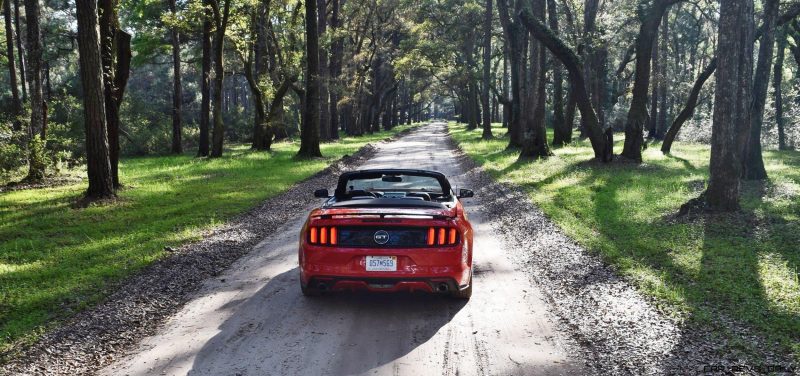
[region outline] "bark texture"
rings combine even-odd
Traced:
[[[780,28],[777,32],[777,47],[773,82],[774,96],[775,118],[778,134],[778,140],[779,150],[784,150],[788,149],[784,127],[783,104],[782,88],[783,76],[783,64],[785,56],[785,51],[787,43],[786,34],[784,28]]]
[[[330,105],[329,90],[329,56],[326,47],[319,45],[319,75],[320,97],[320,139],[324,141],[329,141],[333,139],[332,130],[330,124],[330,113],[328,109]],[[325,39],[325,35],[327,31],[327,5],[326,0],[317,0],[317,29],[319,37],[318,41]]]
[[[331,0],[331,33],[335,36],[332,41],[330,59],[329,65],[330,73],[329,77],[330,81],[329,91],[330,99],[329,107],[331,134],[333,139],[339,139],[338,133],[341,127],[339,119],[339,115],[338,102],[340,97],[339,78],[342,72],[342,61],[344,53],[344,38],[341,36],[337,36],[337,30],[341,28],[340,9],[340,0]]]
[[[213,51],[214,74],[212,103],[213,109],[213,118],[212,141],[210,157],[214,158],[221,157],[223,152],[224,134],[224,125],[222,116],[223,108],[223,84],[225,75],[224,58],[224,41],[230,13],[230,4],[232,0],[225,0],[221,10],[219,1],[212,2],[212,9],[214,12],[214,21],[216,29],[214,30]]]
[[[775,37],[775,31],[778,14],[779,0],[764,0],[763,31],[759,46],[758,59],[753,82],[750,134],[744,153],[742,177],[746,180],[763,180],[767,178],[767,174],[763,161],[761,139],[764,112],[772,65]]]
[[[180,154],[183,152],[182,139],[182,120],[181,116],[182,98],[181,70],[180,49],[180,35],[177,27],[171,27],[171,34],[172,51],[173,63],[173,97],[172,120],[172,139],[171,152],[175,154]],[[170,11],[174,16],[177,12],[176,5],[176,0],[169,0],[169,5]]]
[[[121,186],[118,171],[120,148],[120,125],[119,110],[129,74],[131,55],[130,43],[131,37],[120,29],[117,11],[118,0],[98,0],[101,49],[101,55],[103,67],[105,106],[107,133],[110,160],[112,172],[113,183],[116,189]]]
[[[574,97],[582,117],[586,119],[586,123],[589,136],[596,159],[609,163],[613,157],[612,149],[613,143],[611,131],[602,129],[592,105],[590,97],[586,89],[586,84],[581,67],[581,62],[575,52],[549,30],[544,24],[531,14],[529,10],[525,9],[520,14],[522,22],[535,38],[542,42],[564,65],[569,76]]]
[[[634,161],[642,161],[641,153],[644,145],[643,130],[649,118],[647,109],[648,89],[650,82],[650,71],[653,46],[661,20],[668,7],[680,0],[654,0],[649,7],[640,7],[638,11],[641,23],[636,42],[636,61],[632,99],[625,126],[625,142],[622,155]]]
[[[97,0],[76,0],[76,9],[78,32],[79,63],[81,80],[84,93],[83,97],[87,160],[87,170],[89,185],[86,194],[88,199],[100,199],[114,196],[114,191],[107,137],[103,75],[98,26]]]
[[[483,26],[484,30],[483,43],[483,86],[484,90],[481,93],[481,99],[484,110],[483,112],[482,127],[483,128],[482,135],[483,139],[493,139],[491,127],[491,114],[488,110],[490,102],[490,94],[489,87],[491,84],[491,51],[492,21],[493,13],[492,6],[494,0],[486,0],[484,14]]]
[[[40,6],[38,0],[25,0],[25,6],[27,35],[28,71],[28,76],[30,80],[30,102],[31,114],[29,128],[29,138],[32,143],[35,137],[41,138],[41,142],[46,142],[46,106],[43,95],[42,64],[43,49],[40,28]],[[42,180],[45,175],[45,165],[43,161],[43,156],[33,155],[37,149],[31,143],[29,161],[29,169],[26,180],[35,181]]]
[[[667,126],[667,116],[668,112],[667,93],[669,89],[668,80],[669,42],[669,11],[663,17],[661,29],[661,40],[659,44],[659,54],[662,61],[659,65],[658,82],[659,80],[658,89],[659,112],[656,118],[656,122],[654,138],[658,140],[662,139]]]
[[[564,111],[564,99],[562,65],[559,61],[553,61],[551,65],[552,66],[553,88],[553,126],[554,134],[552,143],[554,147],[563,146],[571,142],[572,134],[572,129],[571,124],[566,123]],[[557,8],[555,0],[548,0],[547,4],[548,12],[548,20],[551,31],[557,36],[559,35],[559,28]]]
[[[12,25],[11,4],[11,0],[3,0],[3,13],[5,25],[6,42],[7,65],[9,72],[9,83],[11,91],[11,114],[14,118],[13,123],[13,129],[17,131],[21,130],[21,123],[18,118],[22,113],[22,103],[20,98],[17,77],[14,46],[14,31]]]
[[[511,114],[508,127],[509,143],[509,148],[515,148],[521,146],[521,132],[523,127],[522,110],[523,84],[524,76],[521,72],[524,60],[524,49],[526,44],[525,31],[523,26],[518,22],[516,17],[512,18],[511,11],[506,0],[497,0],[499,17],[502,25],[508,46],[511,83]],[[521,9],[520,0],[515,2],[515,15]]]
[[[17,31],[15,36],[18,54],[18,58],[20,74],[20,79],[22,94],[22,101],[26,104],[28,100],[27,79],[27,73],[25,61],[25,51],[22,40],[20,21],[20,17],[19,0],[14,0],[14,26],[16,31]]]
[[[305,11],[306,57],[307,61],[306,76],[305,99],[303,109],[303,123],[301,129],[301,144],[298,153],[298,157],[305,158],[322,157],[319,145],[320,141],[319,131],[320,111],[319,75],[319,51],[317,23],[316,0],[305,0]]]
[[[527,107],[529,116],[523,131],[523,143],[520,158],[543,158],[551,155],[547,142],[545,118],[546,74],[546,53],[545,48],[540,41],[534,38],[530,40],[529,53],[529,65],[530,75],[527,94]],[[537,18],[538,22],[543,25],[546,12],[545,0],[534,0],[533,5],[530,9],[530,15]]]
[[[209,138],[210,130],[210,92],[212,59],[211,42],[211,35],[212,25],[210,15],[206,14],[204,18],[202,29],[202,61],[201,84],[201,107],[199,137],[198,156],[203,157],[209,156],[210,142]],[[209,6],[209,0],[204,0],[204,5]]]
[[[718,66],[715,77],[716,84],[712,131],[709,184],[705,196],[708,207],[716,211],[733,211],[739,209],[739,180],[742,168],[742,152],[747,141],[751,122],[751,114],[753,59],[753,39],[754,35],[753,0],[721,0],[718,36]]]
[[[697,105],[699,95],[702,89],[703,85],[714,72],[716,68],[716,57],[711,62],[697,78],[691,90],[685,106],[679,115],[674,120],[666,134],[660,150],[665,154],[669,154],[673,143],[684,123],[692,116]]]

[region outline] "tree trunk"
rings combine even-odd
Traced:
[[[303,114],[303,125],[301,129],[301,144],[297,156],[303,158],[322,157],[319,145],[320,141],[319,129],[320,113],[319,70],[319,50],[317,24],[316,4],[316,0],[306,0],[305,5],[305,24],[307,65],[306,72],[305,104]]]
[[[332,84],[329,88],[330,101],[329,106],[330,127],[332,139],[338,139],[341,126],[339,119],[338,105],[339,97],[339,84],[338,80],[342,70],[342,62],[344,51],[344,42],[343,37],[339,36],[332,40],[329,68],[330,70],[329,82]],[[337,35],[337,30],[341,27],[340,12],[340,0],[331,0],[331,35]]]
[[[657,120],[660,112],[659,108],[660,78],[661,80],[659,55],[660,51],[660,39],[656,36],[654,39],[652,50],[652,57],[650,95],[650,108],[648,120],[648,139],[657,139]]]
[[[601,44],[597,46],[593,42],[598,37],[596,34],[596,21],[600,0],[586,0],[584,8],[584,38],[583,43],[578,50],[583,53],[584,65],[584,76],[587,81],[587,88],[591,98],[593,107],[596,113],[599,123],[603,129],[605,126],[605,111],[604,107],[607,88],[606,87],[606,70],[608,53],[607,48]],[[588,135],[588,131],[583,119],[581,119],[580,139],[585,139]]]
[[[80,73],[83,90],[84,117],[86,138],[87,170],[89,185],[86,195],[88,199],[99,199],[113,197],[114,192],[106,130],[106,123],[103,74],[98,26],[97,0],[76,0],[76,10],[78,29],[78,41]]]
[[[509,76],[508,67],[508,43],[504,41],[503,52],[503,76],[502,80],[503,88],[503,99],[505,100],[509,98],[510,80]],[[503,127],[507,129],[509,128],[512,115],[512,105],[511,101],[503,101]]]
[[[6,41],[7,63],[9,74],[9,81],[12,97],[10,114],[13,118],[13,130],[20,131],[22,127],[19,117],[22,115],[22,103],[20,99],[19,92],[14,54],[14,31],[12,27],[11,7],[10,0],[4,0],[3,5],[3,12],[5,24]]]
[[[319,70],[320,100],[320,139],[324,141],[329,141],[333,138],[331,133],[330,116],[329,108],[330,104],[329,91],[329,67],[328,50],[323,46],[319,46]],[[327,28],[327,11],[326,0],[317,0],[317,6],[318,30],[319,40],[325,40],[325,35]]]
[[[529,59],[531,79],[528,94],[530,107],[532,108],[530,120],[523,136],[524,141],[520,155],[520,159],[533,158],[543,158],[551,155],[547,142],[547,138],[545,121],[546,73],[546,54],[545,47],[537,39],[532,39],[530,47],[530,61]],[[539,20],[543,25],[546,12],[545,4],[545,0],[534,0],[531,14]]]
[[[101,50],[101,56],[103,64],[104,89],[107,136],[113,184],[116,189],[120,187],[119,175],[118,171],[120,147],[119,140],[119,111],[124,87],[117,86],[118,82],[117,75],[124,74],[127,82],[128,71],[120,72],[119,68],[123,65],[129,69],[130,53],[129,37],[124,41],[121,35],[117,11],[118,4],[116,0],[99,0],[98,5],[100,13],[99,17]],[[125,41],[129,42],[127,46],[122,45]],[[127,51],[127,56],[120,53]]]
[[[583,118],[585,118],[590,140],[596,159],[609,163],[613,157],[613,134],[610,129],[603,131],[592,105],[590,97],[586,89],[586,83],[582,71],[580,61],[577,55],[527,9],[520,13],[522,22],[535,38],[542,42],[564,65],[567,70],[575,100]]]
[[[663,62],[659,64],[659,82],[658,86],[659,90],[659,111],[655,128],[654,138],[658,140],[662,139],[666,128],[667,114],[667,92],[669,88],[667,83],[669,75],[667,74],[669,54],[668,48],[669,44],[669,13],[667,12],[664,17],[663,24],[661,28],[660,58]]]
[[[173,62],[173,97],[172,120],[172,139],[171,152],[175,154],[180,154],[183,152],[182,143],[182,124],[181,115],[182,97],[181,74],[180,47],[180,39],[179,32],[177,27],[171,27],[171,35]],[[169,5],[170,11],[174,16],[177,12],[176,5],[176,0],[169,0]]]
[[[29,135],[32,143],[35,137],[40,137],[42,143],[46,142],[45,137],[45,121],[46,115],[43,95],[42,68],[42,46],[40,28],[40,8],[38,0],[25,0],[25,8],[27,25],[28,65],[28,76],[31,81],[31,117],[29,127]],[[38,148],[30,146],[29,169],[26,180],[37,181],[44,179],[45,171],[44,156],[34,154]]]
[[[751,121],[751,94],[753,79],[753,47],[754,25],[752,0],[721,0],[717,49],[718,65],[715,76],[716,84],[712,131],[709,184],[705,196],[709,208],[718,211],[731,211],[739,209],[739,182],[742,166],[742,152],[748,138]]]
[[[506,0],[497,0],[498,7],[498,11],[508,45],[511,76],[511,93],[512,103],[511,107],[512,111],[508,129],[509,141],[508,148],[515,148],[520,147],[522,143],[523,114],[522,109],[523,85],[524,75],[522,75],[524,56],[524,49],[526,42],[524,36],[526,34],[523,27],[516,19],[512,20]],[[518,0],[514,9],[515,13],[521,8],[521,0]]]
[[[210,81],[212,61],[211,54],[211,36],[212,24],[210,19],[210,15],[206,14],[203,21],[202,40],[202,62],[201,85],[201,111],[200,118],[199,141],[198,156],[204,157],[209,156],[210,101]],[[210,5],[208,0],[204,0],[204,5]]]
[[[783,65],[787,41],[785,29],[782,28],[777,31],[777,50],[775,62],[775,67],[773,81],[774,94],[775,118],[778,134],[778,140],[779,150],[784,150],[788,149],[784,127],[783,104],[782,90],[783,72]]]
[[[225,0],[224,8],[220,11],[218,7],[215,12],[215,19],[216,27],[214,39],[214,84],[212,101],[213,111],[213,124],[211,152],[210,157],[213,158],[221,157],[223,152],[224,134],[224,125],[222,116],[223,110],[223,84],[225,75],[224,68],[224,41],[230,10],[230,4],[232,0]]]
[[[25,50],[23,46],[20,24],[20,19],[19,0],[14,0],[14,27],[16,31],[16,41],[20,74],[20,80],[22,92],[22,99],[23,103],[27,103],[28,99],[28,94],[27,73],[25,61]]]
[[[675,0],[654,0],[653,4],[647,9],[640,8],[640,17],[642,21],[636,41],[636,66],[631,105],[628,114],[625,129],[625,143],[622,155],[635,161],[642,161],[641,153],[644,145],[643,130],[645,124],[648,119],[647,104],[647,93],[650,82],[650,65],[654,42],[661,19],[667,9]]]
[[[483,25],[484,30],[483,41],[483,90],[481,94],[481,99],[484,109],[482,125],[483,130],[482,135],[482,139],[493,139],[491,125],[491,111],[489,111],[490,99],[490,94],[489,87],[491,83],[491,51],[492,25],[493,12],[492,7],[494,0],[486,0],[485,7]]]
[[[775,30],[778,14],[779,0],[764,0],[763,31],[759,46],[758,59],[753,84],[750,132],[749,139],[745,147],[744,154],[742,177],[746,180],[763,180],[767,178],[767,174],[763,161],[761,141],[762,126],[772,64],[775,38]]]
[[[675,119],[667,132],[661,147],[661,151],[665,154],[669,154],[673,143],[683,124],[692,116],[697,105],[698,98],[704,84],[709,77],[713,74],[716,67],[716,58],[713,58],[711,62],[698,77],[693,86],[686,103],[685,107]]]
[[[562,66],[558,61],[553,61],[552,65],[553,75],[553,128],[554,132],[553,141],[553,146],[564,146],[571,141],[571,126],[566,123],[564,115]],[[559,35],[558,14],[555,0],[548,0],[547,6],[548,8],[548,19],[550,28],[557,37]]]

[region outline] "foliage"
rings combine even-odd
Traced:
[[[6,177],[20,170],[25,164],[27,157],[26,149],[20,147],[23,143],[23,136],[21,132],[13,132],[10,124],[4,124],[0,123],[0,177]]]

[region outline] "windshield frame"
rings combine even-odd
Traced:
[[[370,170],[362,170],[344,173],[340,177],[335,191],[334,196],[338,198],[345,197],[347,193],[347,186],[349,181],[363,179],[374,179],[382,177],[384,175],[399,175],[427,177],[436,179],[441,187],[442,191],[441,193],[443,197],[448,197],[452,196],[452,190],[449,182],[444,174],[433,171],[405,169],[372,169]]]

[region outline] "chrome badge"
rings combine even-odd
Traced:
[[[376,232],[375,231],[374,238],[375,243],[383,245],[384,244],[386,244],[389,240],[389,236],[388,232],[383,230],[380,230]]]

